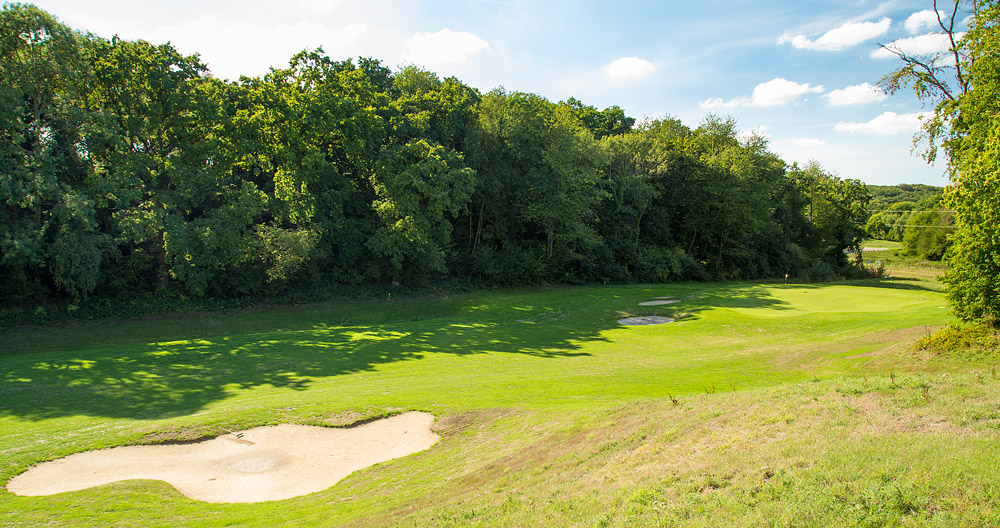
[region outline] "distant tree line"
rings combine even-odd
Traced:
[[[869,189],[872,194],[871,215],[866,224],[866,230],[870,238],[902,242],[903,254],[933,261],[941,261],[950,244],[951,236],[954,226],[954,213],[944,203],[944,188],[915,184],[902,184],[894,186],[869,185]]]
[[[822,278],[853,272],[844,249],[858,247],[871,196],[862,182],[836,178],[816,164],[787,166],[759,136],[741,137],[733,120],[710,115],[694,130],[670,117],[637,124],[617,106],[599,110],[574,99],[556,103],[534,94],[497,89],[484,94],[458,81],[412,66],[393,71],[373,59],[334,61],[320,50],[297,53],[285,68],[231,83],[213,78],[196,56],[184,56],[170,46],[76,33],[33,5],[6,4],[0,16],[0,299],[7,306],[100,296],[113,299],[152,294],[194,296],[269,295],[296,284],[424,284],[454,278],[495,285],[559,283],[753,279],[784,276]]]

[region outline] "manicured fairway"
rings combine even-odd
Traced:
[[[359,472],[329,490],[284,501],[245,505],[211,505],[187,499],[162,482],[126,482],[47,497],[19,497],[0,491],[0,525],[184,525],[447,524],[507,524],[498,505],[513,498],[542,501],[541,489],[562,490],[560,523],[596,524],[599,516],[621,509],[623,495],[663,480],[637,469],[653,463],[623,444],[607,448],[621,456],[584,475],[567,475],[566,463],[608,443],[599,432],[619,422],[649,438],[681,437],[715,417],[712,406],[752,416],[748,428],[803,420],[800,408],[759,407],[761,401],[801,400],[794,388],[809,385],[820,403],[844,386],[907,371],[914,377],[967,368],[938,363],[910,364],[899,358],[912,339],[949,321],[941,293],[915,287],[907,289],[850,285],[683,285],[571,288],[521,292],[483,293],[368,303],[299,306],[225,314],[198,314],[146,321],[98,323],[48,329],[7,330],[0,362],[0,476],[4,481],[35,463],[84,450],[133,443],[154,443],[217,436],[223,430],[278,423],[334,425],[407,410],[426,410],[438,416],[442,442],[427,452]],[[615,321],[626,315],[666,315],[679,320],[662,326],[623,327]],[[520,503],[511,507],[514,524],[528,522],[549,509]],[[515,494],[498,464],[537,486]],[[661,306],[638,306],[659,296],[673,296],[683,302]],[[996,434],[978,435],[983,449],[996,445]],[[548,439],[559,439],[552,453],[536,452]],[[670,420],[687,424],[683,433],[663,415],[684,411]],[[477,518],[475,508],[488,508],[494,515]],[[602,480],[586,484],[587,475],[599,473]],[[623,515],[616,523],[648,517]],[[686,413],[697,408],[703,420]]]

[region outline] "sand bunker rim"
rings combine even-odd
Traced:
[[[642,326],[666,324],[675,322],[674,318],[662,316],[637,316],[633,317],[629,317],[618,320],[618,323],[625,326]]]
[[[336,428],[287,424],[254,428],[242,433],[250,443],[228,441],[227,435],[188,444],[128,446],[83,452],[40,464],[7,481],[7,490],[17,495],[34,496],[74,491],[123,480],[148,479],[163,480],[189,498],[212,503],[244,503],[280,500],[325,490],[355,471],[428,449],[440,440],[440,436],[430,430],[436,418],[429,413],[409,412],[351,428]]]

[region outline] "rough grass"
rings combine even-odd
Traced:
[[[941,286],[937,279],[948,268],[945,263],[938,261],[931,261],[915,256],[903,254],[904,250],[900,242],[885,240],[867,240],[862,245],[863,256],[866,263],[873,265],[881,264],[886,267],[886,275],[899,279],[920,280],[924,287],[940,290]]]
[[[66,327],[13,329],[4,333],[0,369],[0,479],[6,480],[35,463],[83,450],[133,443],[158,443],[216,436],[222,431],[278,422],[339,425],[411,409],[434,412],[443,440],[431,450],[355,473],[329,490],[283,501],[242,505],[208,504],[187,499],[162,482],[132,481],[47,497],[19,497],[0,490],[0,526],[293,526],[330,525],[495,526],[532,525],[589,526],[846,525],[981,526],[999,523],[996,475],[1000,411],[994,357],[948,357],[911,351],[913,339],[949,322],[941,295],[916,281],[819,285],[695,284],[502,292],[344,305],[316,305]],[[623,328],[614,322],[623,314],[685,316],[669,325]],[[668,294],[684,300],[676,305],[641,307],[636,303]]]

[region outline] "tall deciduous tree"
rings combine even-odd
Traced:
[[[87,94],[87,105],[97,110],[87,137],[88,151],[95,168],[90,185],[100,207],[108,211],[118,240],[129,248],[129,259],[150,256],[156,280],[164,287],[170,279],[181,282],[190,293],[203,294],[219,273],[239,265],[247,258],[252,236],[252,226],[261,210],[263,196],[253,183],[233,177],[231,160],[220,136],[220,97],[224,96],[218,82],[204,77],[206,69],[195,56],[183,56],[170,46],[117,39],[95,42],[92,85]]]
[[[76,298],[85,297],[96,288],[103,267],[118,256],[109,234],[101,231],[95,215],[95,204],[84,189],[89,174],[85,133],[87,114],[81,99],[81,87],[89,78],[83,48],[88,42],[36,7],[13,4],[0,11],[0,176],[0,275],[5,286],[26,294],[52,285]]]
[[[463,157],[455,151],[420,139],[384,151],[374,177],[376,199],[373,206],[382,223],[367,244],[378,258],[386,260],[389,272],[394,280],[420,280],[446,271],[446,260],[451,252],[452,219],[466,208],[474,186],[474,170],[465,167]]]
[[[946,202],[955,212],[955,233],[952,246],[947,256],[950,267],[943,280],[949,285],[947,294],[956,314],[967,321],[986,317],[996,322],[1000,317],[1000,203],[1000,110],[997,103],[1000,97],[1000,7],[995,2],[977,2],[977,13],[969,33],[960,44],[966,59],[962,64],[967,72],[969,89],[959,100],[952,118],[952,136],[947,145],[952,172],[951,185],[946,191]]]
[[[918,97],[936,102],[934,115],[924,124],[924,137],[930,141],[926,158],[934,160],[936,141],[940,139],[947,157],[951,183],[946,192],[946,202],[955,212],[955,228],[952,245],[946,256],[950,268],[943,279],[948,285],[947,294],[955,313],[964,320],[1000,317],[1000,242],[996,235],[1000,230],[1000,161],[1000,140],[997,135],[1000,124],[1000,115],[996,103],[1000,94],[1000,43],[997,25],[1000,20],[1000,9],[994,0],[954,0],[942,14],[935,1],[934,8],[939,14],[939,28],[949,41],[949,49],[943,52],[922,56],[913,56],[891,46],[886,47],[900,58],[902,66],[885,76],[881,83],[890,93],[903,86],[912,86]],[[970,25],[968,33],[962,33],[960,25],[967,19]]]

